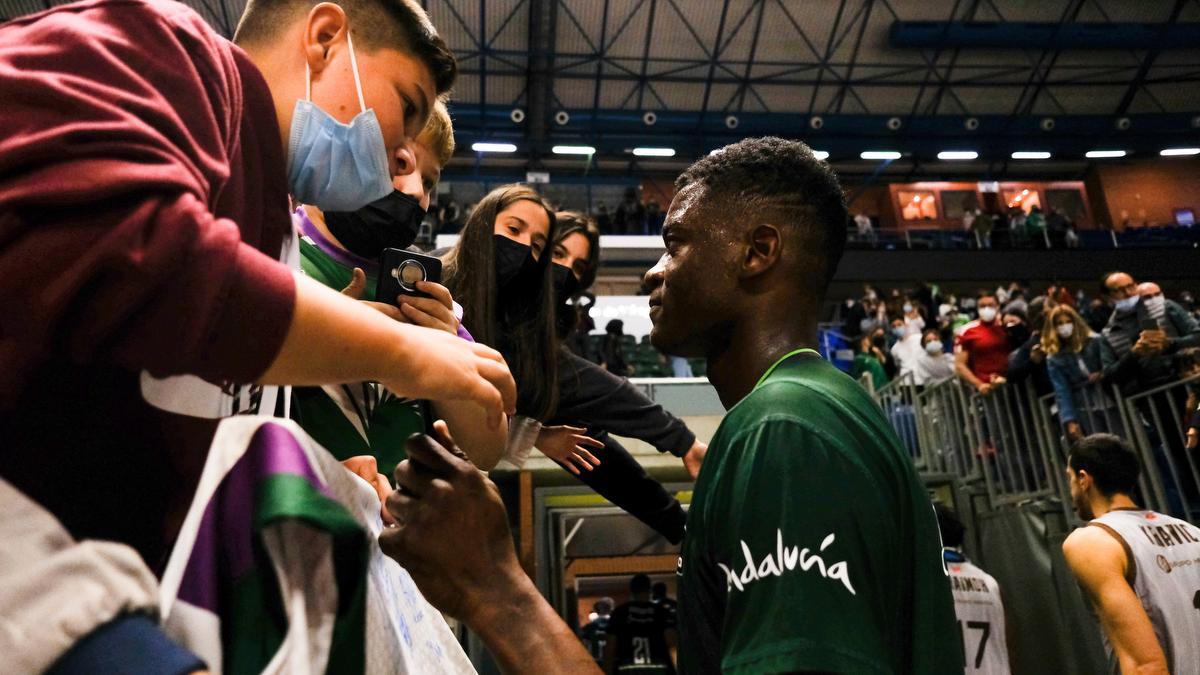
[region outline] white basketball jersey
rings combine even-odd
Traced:
[[[1197,672],[1200,667],[1200,529],[1185,521],[1151,511],[1135,510],[1117,510],[1091,521],[1092,526],[1103,526],[1122,540],[1130,558],[1129,571],[1134,591],[1144,607],[1167,659],[1169,670],[1173,673]]]
[[[955,562],[947,559],[946,565],[949,575],[959,627],[963,641],[965,656],[964,668],[967,673],[986,675],[1010,675],[1010,669],[1006,638],[1005,616],[998,584],[994,578],[969,561]]]

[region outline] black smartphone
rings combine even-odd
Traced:
[[[420,281],[441,282],[442,264],[440,259],[436,257],[394,248],[386,248],[382,254],[376,290],[376,301],[398,305],[397,296],[401,294],[428,298],[432,296],[417,289],[416,284]]]

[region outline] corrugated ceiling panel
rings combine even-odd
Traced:
[[[486,31],[488,40],[494,49],[509,50],[528,50],[529,42],[529,20],[530,4],[524,0],[487,0]]]
[[[1108,20],[1115,22],[1165,22],[1170,16],[1174,3],[1168,2],[1141,2],[1126,0],[1091,0],[1090,4],[1094,4],[1102,9]]]
[[[765,103],[770,112],[777,113],[798,113],[807,112],[811,95],[812,87],[783,85],[756,85],[752,88]]]
[[[471,0],[429,0],[427,7],[428,14],[439,34],[455,52],[476,51],[480,33],[479,16],[479,3]]]
[[[961,109],[949,95],[943,96],[943,103],[938,111],[942,114],[991,115],[1005,115],[1011,113],[1022,91],[1022,87],[981,87],[957,86],[950,90],[966,110]],[[928,103],[934,90],[931,88],[923,100]],[[923,104],[921,110],[925,109]]]
[[[896,18],[908,21],[935,21],[948,20],[952,19],[951,12],[958,3],[940,2],[931,2],[927,0],[892,0],[887,3],[877,3],[873,11],[887,17],[889,21]],[[895,10],[895,17],[888,11],[889,4],[891,9]],[[978,3],[985,6],[989,3]]]
[[[708,58],[713,42],[712,36],[700,36],[699,39],[693,35],[694,26],[690,26],[677,9],[677,5],[665,0],[657,3],[649,54],[654,58],[695,59],[703,60]]]
[[[637,83],[622,81],[604,81],[601,86],[600,107],[609,109],[626,108],[632,108],[636,103],[637,95],[629,96]]]
[[[1047,87],[1048,91],[1062,104],[1067,114],[1110,114],[1115,111],[1127,88],[1123,86],[1108,86],[1086,85],[1084,86],[1059,86]]]
[[[795,11],[790,11],[791,17],[798,20],[794,26],[788,14],[779,4],[770,3],[766,6],[757,53],[757,60],[788,62],[813,62],[820,61],[822,54],[818,45],[822,36],[816,34],[823,31],[813,30],[812,26],[806,27],[798,18]]]
[[[554,84],[554,94],[564,106],[571,109],[590,108],[593,104],[593,100],[595,85],[594,79],[568,77],[555,77]]]
[[[577,54],[599,50],[604,3],[591,0],[558,0],[559,4],[556,11],[556,50],[560,53]]]
[[[702,101],[704,92],[704,85],[697,83],[656,83],[652,85],[667,110],[678,111],[687,111],[698,110]],[[660,104],[657,108],[652,105],[658,103],[658,99],[648,95],[646,99],[646,109],[659,110],[663,109]]]
[[[722,38],[722,50],[720,56],[722,60],[737,61],[744,61],[749,55],[758,14],[759,3],[754,0],[733,0],[730,4]]]
[[[609,55],[616,56],[641,58],[645,51],[645,41],[649,15],[650,3],[633,0],[611,0],[607,28]]]
[[[870,114],[882,114],[907,113],[911,108],[918,89],[910,87],[873,86],[871,87],[858,87],[853,90]],[[846,104],[853,100],[848,94]],[[846,112],[845,106],[842,112]]]
[[[479,103],[479,76],[470,74],[460,74],[455,85],[453,95],[453,101],[460,103]]]
[[[1194,84],[1184,86],[1168,84],[1147,85],[1147,89],[1166,107],[1168,112],[1195,112],[1200,111],[1200,87]]]

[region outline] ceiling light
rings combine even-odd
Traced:
[[[893,160],[901,158],[901,153],[896,151],[865,151],[860,153],[860,157],[865,160]]]
[[[975,151],[943,151],[938,153],[938,159],[954,161],[959,160],[973,160],[978,158],[978,153]]]
[[[1126,151],[1122,150],[1094,150],[1086,152],[1085,156],[1088,158],[1117,158],[1126,156]]]
[[[517,148],[515,144],[507,143],[477,142],[471,146],[474,152],[482,152],[510,153],[515,152]]]
[[[1050,152],[1040,151],[1016,151],[1011,154],[1011,159],[1022,160],[1027,160],[1050,159],[1052,155]]]
[[[1160,153],[1161,156],[1190,156],[1200,154],[1200,148],[1169,148],[1167,149],[1163,149]]]
[[[675,156],[675,150],[671,148],[638,147],[633,149],[632,153],[636,156],[653,157],[671,157]]]
[[[596,150],[594,147],[588,146],[557,145],[552,147],[552,153],[560,155],[591,155],[595,154]]]

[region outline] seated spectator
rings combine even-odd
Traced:
[[[955,361],[953,355],[946,352],[939,332],[935,330],[929,330],[921,338],[922,350],[916,360],[914,375],[915,383],[919,386],[930,386],[938,384],[953,378],[955,373]]]
[[[963,380],[982,394],[987,394],[996,385],[1004,382],[1008,366],[1008,358],[1014,346],[999,316],[999,302],[994,294],[984,292],[976,301],[979,319],[966,325],[956,340],[956,371]]]
[[[1093,333],[1081,316],[1068,305],[1060,305],[1050,310],[1040,336],[1041,350],[1045,353],[1048,374],[1054,390],[1059,419],[1068,438],[1072,442],[1098,430],[1084,430],[1080,421],[1080,404],[1078,393],[1082,387],[1100,382],[1102,378],[1102,369],[1100,359],[1100,337]]]

